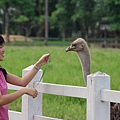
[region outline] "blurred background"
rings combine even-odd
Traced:
[[[82,37],[86,39],[86,41],[94,43],[101,43],[96,45],[102,47],[120,47],[119,43],[120,41],[119,36],[120,38],[120,0],[64,0],[19,0],[21,1],[13,0],[0,0],[0,34],[2,34],[6,40],[7,45],[8,43],[9,45],[11,41],[14,45],[22,43],[19,41],[24,41],[26,46],[29,42],[30,45],[49,45],[48,41],[58,41],[60,42],[50,43],[51,44],[58,44],[63,43],[62,45],[66,44],[65,40],[66,41],[68,41],[73,40],[78,37]],[[95,44],[91,45],[95,46]]]

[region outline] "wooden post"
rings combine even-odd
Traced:
[[[48,28],[49,30],[48,25],[48,0],[45,0],[45,38],[44,45],[47,46],[48,44],[48,30],[49,32]]]
[[[110,89],[110,76],[107,75],[107,74],[99,72],[96,72],[98,73],[88,75],[87,78],[87,87],[88,91],[87,106],[87,120],[110,120],[110,104],[109,102],[105,102],[101,101],[101,89]]]
[[[42,93],[38,93],[38,96],[37,97],[33,99],[31,96],[25,95],[22,96],[22,115],[23,119],[21,120],[33,120],[34,115],[42,115]],[[27,87],[35,87],[34,84],[34,82],[39,82],[40,79],[42,75],[42,70],[39,70],[38,72],[33,79],[28,85]],[[30,71],[33,67],[33,65],[30,66],[26,68],[22,71],[22,76],[23,76]]]

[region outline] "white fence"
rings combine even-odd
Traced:
[[[64,96],[68,96],[80,98],[86,98],[87,100],[87,115],[86,119],[89,120],[110,120],[110,102],[120,102],[120,92],[118,91],[116,91],[110,90],[110,76],[104,73],[98,72],[97,73],[88,75],[87,79],[88,83],[87,82],[87,87],[74,86],[64,85],[55,84],[43,83],[41,82],[39,85],[38,83],[42,74],[42,70],[39,70],[39,71],[27,87],[34,87],[38,90],[39,94],[38,94],[37,98],[33,99],[32,97],[25,95],[23,95],[22,100],[22,112],[9,111],[9,116],[10,120],[62,120],[57,118],[52,118],[44,116],[42,116],[42,94],[51,94]],[[23,70],[22,73],[23,77],[33,66],[29,66],[29,67]],[[21,88],[19,87],[13,86],[9,84],[8,83],[9,89],[17,90]]]

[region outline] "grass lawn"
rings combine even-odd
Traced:
[[[52,46],[46,47],[40,46],[34,47],[23,47],[11,46],[7,46],[6,45],[5,50],[6,48],[5,59],[1,64],[7,71],[17,75],[21,77],[22,73],[22,70],[28,66],[35,63],[44,53],[50,53],[51,55],[51,61],[48,65],[48,67],[44,76],[44,78],[43,82],[46,82],[56,84],[74,85],[77,86],[85,86],[83,79],[81,68],[81,66],[79,62],[79,60],[75,52],[70,52],[66,53],[65,50],[66,46],[59,47],[57,46]],[[86,120],[86,100],[84,99],[75,98],[67,97],[52,95],[44,94],[43,97],[43,115],[45,116],[49,116],[59,118],[66,120]],[[118,49],[102,49],[98,48],[98,49],[94,48],[90,48],[92,63],[91,62],[92,69],[92,73],[99,71],[104,72],[111,76],[111,89],[120,90],[120,75],[119,77],[120,71],[119,67],[120,65],[120,50]],[[12,103],[9,105],[9,109],[20,111],[21,111],[21,98],[16,101]],[[44,70],[44,66],[40,68]],[[8,91],[10,92],[8,93],[12,92],[14,91]]]

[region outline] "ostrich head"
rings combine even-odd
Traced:
[[[80,60],[80,62],[82,66],[82,70],[84,78],[85,84],[87,84],[87,75],[91,74],[90,73],[90,55],[88,46],[85,40],[81,38],[80,38],[76,39],[76,40],[72,42],[70,46],[66,48],[66,52],[71,51],[75,51],[77,53]]]
[[[77,39],[71,43],[71,44],[67,49],[66,47],[66,52],[70,51],[74,51],[79,52],[77,51],[81,52],[80,51],[82,52],[87,45],[86,44],[85,40],[81,38],[79,38]]]

